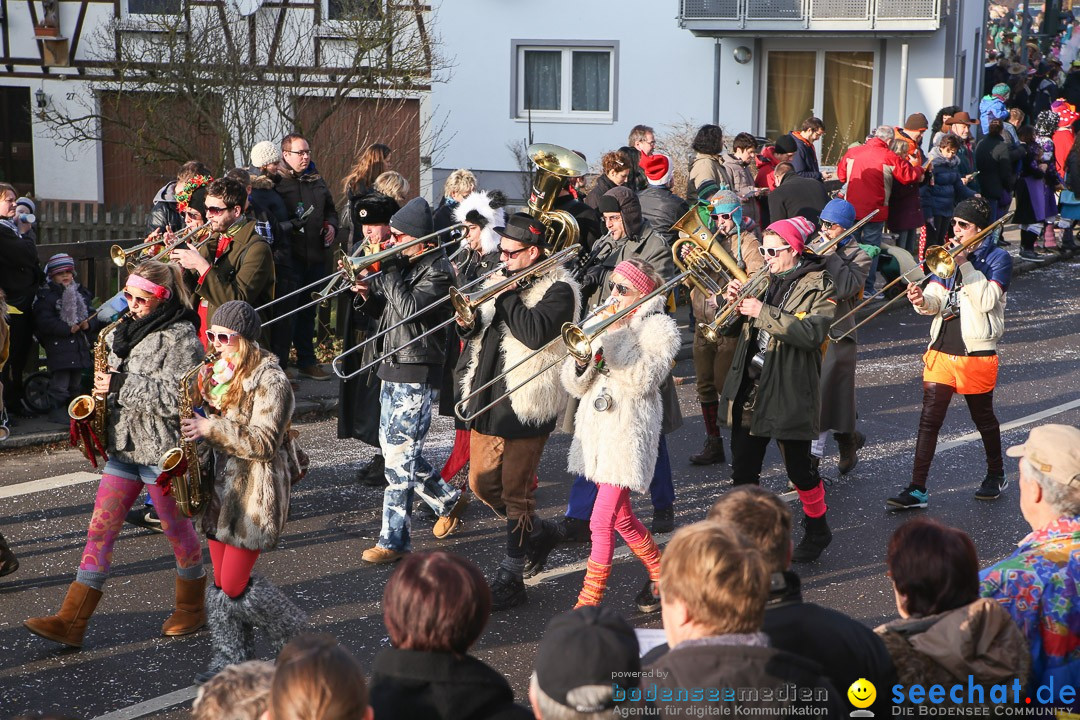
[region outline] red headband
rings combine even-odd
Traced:
[[[125,284],[134,287],[149,293],[158,298],[164,300],[168,300],[172,294],[168,288],[157,284],[141,276],[134,274],[130,274],[126,279]]]
[[[629,281],[639,293],[643,296],[655,290],[656,285],[652,279],[645,273],[629,261],[624,260],[615,267],[613,272],[621,275]]]

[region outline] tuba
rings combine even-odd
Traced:
[[[165,474],[171,475],[171,493],[180,512],[189,518],[197,515],[203,508],[207,499],[204,490],[204,474],[200,462],[196,443],[183,440],[181,435],[178,446],[167,450],[161,457],[158,464]],[[179,394],[179,416],[181,420],[193,417],[196,397],[198,392],[197,385],[193,381],[204,365],[211,364],[217,360],[217,353],[211,352],[196,366],[184,374],[180,381]]]
[[[86,394],[75,397],[70,403],[68,409],[69,417],[79,423],[88,423],[89,428],[102,448],[105,446],[107,411],[106,397]],[[126,313],[101,330],[95,343],[93,354],[94,358],[93,367],[95,373],[108,373],[108,354],[109,348],[106,342],[107,335],[125,319]],[[84,445],[83,450],[96,467],[96,462],[92,456],[93,448]],[[84,444],[87,439],[83,437]]]
[[[588,170],[586,163],[575,153],[558,145],[540,143],[527,146],[527,154],[536,168],[528,204],[530,213],[548,228],[548,250],[557,251],[578,243],[580,236],[580,229],[575,218],[568,211],[552,209],[559,193],[568,179],[585,175]]]
[[[744,283],[747,279],[747,273],[722,246],[718,239],[719,229],[712,233],[701,220],[696,207],[691,209],[670,228],[687,236],[676,239],[672,245],[673,261],[683,274],[692,268],[696,271],[689,276],[691,281],[703,294],[710,295],[722,294],[727,283],[734,278]],[[718,274],[725,281],[723,286],[711,278],[709,274]]]

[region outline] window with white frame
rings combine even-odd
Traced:
[[[519,118],[574,120],[612,121],[614,117],[616,48],[613,43],[586,44],[570,46],[521,42],[516,45],[515,57],[516,71],[516,101],[515,116]]]
[[[181,0],[127,0],[127,15],[174,15],[181,12]]]

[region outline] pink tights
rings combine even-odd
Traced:
[[[631,506],[629,489],[606,484],[598,483],[598,493],[593,507],[590,523],[592,545],[590,558],[593,562],[603,565],[611,565],[614,552],[614,537],[616,529],[632,549],[639,547],[650,535],[634,514]]]
[[[114,543],[122,527],[127,513],[133,505],[144,485],[141,481],[105,474],[101,478],[88,531],[87,541],[79,567],[81,571],[108,574],[111,564]],[[202,564],[201,546],[191,519],[180,514],[172,497],[164,494],[157,485],[145,485],[160,518],[162,529],[172,547],[179,569],[194,568]]]
[[[253,567],[260,554],[260,550],[249,550],[226,544],[213,539],[208,539],[208,545],[214,572],[214,584],[232,599],[241,595],[248,585]]]

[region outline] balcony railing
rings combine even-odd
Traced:
[[[717,34],[736,31],[750,31],[758,33],[785,33],[798,30],[841,32],[920,32],[936,30],[940,24],[940,0],[680,0],[680,25],[698,34]]]

